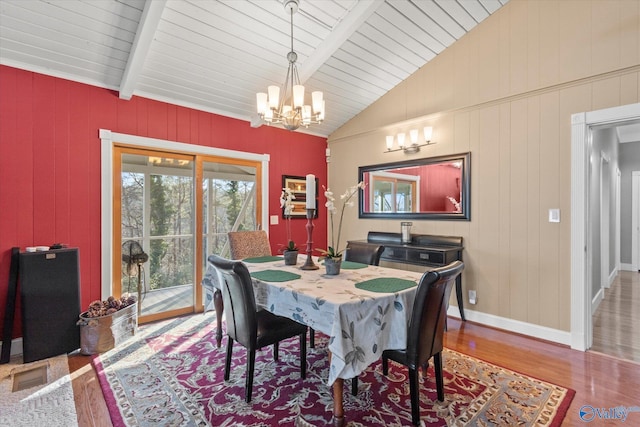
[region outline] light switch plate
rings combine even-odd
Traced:
[[[560,209],[555,208],[553,209],[549,209],[549,222],[558,223],[560,222]]]
[[[277,215],[271,215],[270,218],[270,225],[278,225],[279,223],[279,216]]]

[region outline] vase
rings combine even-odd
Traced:
[[[283,252],[284,257],[285,265],[296,265],[297,263],[297,259],[299,251],[297,250],[287,250]]]
[[[340,272],[341,265],[342,261],[342,257],[338,257],[336,258],[325,258],[324,265],[325,263],[326,274],[329,275],[338,275]]]

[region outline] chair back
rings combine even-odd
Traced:
[[[431,357],[443,350],[443,338],[446,325],[446,314],[449,296],[456,279],[462,272],[464,265],[461,261],[455,261],[450,264],[424,273],[417,288],[412,314],[407,333],[407,358],[411,366],[416,369],[428,362]]]
[[[382,253],[385,247],[381,245],[363,242],[348,242],[347,246],[345,250],[344,260],[347,261],[357,262],[370,265],[378,266]]]
[[[218,272],[222,293],[227,322],[226,327],[228,335],[236,341],[247,348],[255,348],[257,336],[257,319],[256,315],[257,309],[252,282],[247,266],[240,261],[233,261],[214,255],[210,255],[207,260]]]
[[[255,231],[244,231],[228,232],[228,237],[230,248],[231,258],[235,260],[239,260],[251,257],[269,256],[272,255],[269,239],[265,230],[257,230]]]

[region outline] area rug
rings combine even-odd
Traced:
[[[97,357],[93,361],[115,426],[255,426],[295,426],[302,419],[314,426],[327,426],[331,424],[332,410],[332,389],[324,382],[328,376],[327,337],[316,332],[316,347],[308,350],[307,379],[300,379],[298,341],[296,337],[281,343],[278,363],[274,361],[271,347],[263,349],[257,353],[252,402],[248,404],[244,402],[245,352],[241,345],[234,346],[231,377],[227,383],[223,380],[226,338],[221,349],[215,346],[215,317],[210,312],[142,327],[135,338]],[[437,401],[432,366],[421,386],[421,423],[426,426],[465,425],[559,426],[575,393],[571,390],[526,376],[448,349],[443,353],[445,402]],[[411,426],[409,391],[406,368],[391,362],[388,376],[383,376],[380,363],[373,364],[359,376],[359,393],[354,397],[349,392],[349,380],[345,381],[344,407],[348,427],[390,426]]]
[[[77,426],[77,416],[72,386],[68,368],[67,355],[55,357],[40,361],[23,364],[21,360],[13,360],[7,364],[0,365],[0,426],[27,426],[70,427]],[[14,377],[18,373],[42,366],[46,367],[47,377],[47,384],[31,387],[20,391],[12,392]]]

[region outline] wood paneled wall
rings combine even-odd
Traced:
[[[466,270],[463,274],[464,294],[470,289],[477,290],[478,304],[467,308],[482,313],[564,331],[570,331],[570,248],[571,114],[640,102],[640,0],[512,0],[501,9],[328,138],[332,155],[329,172],[331,188],[338,193],[356,181],[358,166],[390,162],[407,158],[436,156],[471,151],[471,221],[413,221],[412,232],[464,236]],[[385,135],[433,125],[433,140],[438,143],[411,156],[401,153],[384,154]],[[357,211],[350,211],[345,220],[346,239],[361,239],[370,230],[400,232],[400,221],[376,220],[357,221]],[[548,223],[548,211],[551,207],[561,209],[561,223]]]
[[[269,182],[269,215],[281,215],[279,200],[282,175],[305,175],[313,172],[324,185],[327,179],[325,155],[326,139],[267,126],[253,128],[246,122],[134,96],[130,101],[122,100],[112,91],[0,65],[0,312],[4,314],[11,248],[50,244],[60,242],[79,248],[81,268],[81,303],[84,308],[92,301],[101,298],[101,251],[100,140],[98,134],[100,127],[117,132],[211,147],[216,147],[270,155]],[[281,219],[278,225],[269,227],[274,253],[280,244],[286,244],[286,230]],[[321,216],[315,223],[314,247],[326,247],[326,222]],[[306,242],[305,220],[294,220],[292,227],[293,236],[300,245]],[[18,305],[18,318],[14,328],[14,337],[22,336]],[[0,330],[4,318],[0,315]]]

